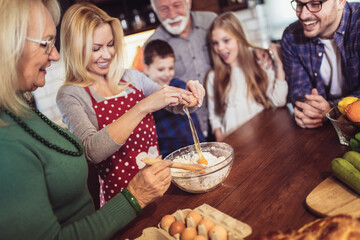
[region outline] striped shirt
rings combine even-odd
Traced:
[[[286,28],[283,35],[281,43],[281,49],[284,62],[284,68],[289,86],[289,97],[293,104],[297,101],[305,101],[305,94],[310,94],[312,89],[316,88],[321,96],[322,96],[329,102],[330,106],[336,106],[342,97],[350,95],[360,97],[360,78],[359,74],[360,68],[360,3],[346,3],[340,24],[334,35],[334,40],[341,53],[342,71],[342,78],[344,82],[344,96],[332,99],[329,96],[329,87],[325,85],[320,73],[320,69],[323,57],[325,52],[324,45],[318,37],[312,38],[305,37],[301,23],[298,20]]]

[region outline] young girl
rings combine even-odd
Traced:
[[[65,123],[71,131],[82,140],[87,158],[91,162],[96,163],[100,179],[100,202],[101,206],[121,191],[145,164],[140,161],[145,157],[156,158],[159,154],[158,144],[154,120],[151,113],[165,107],[176,113],[182,112],[182,106],[178,105],[182,100],[191,101],[188,95],[192,93],[201,102],[206,90],[196,81],[189,81],[186,86],[187,90],[168,86],[160,86],[149,79],[143,74],[135,70],[125,70],[122,65],[124,59],[122,54],[125,50],[123,43],[123,33],[119,19],[111,17],[94,5],[86,3],[82,4],[76,4],[69,8],[64,15],[61,27],[61,55],[65,65],[66,76],[65,84],[59,91],[57,97],[57,103]]]
[[[207,76],[206,85],[207,90],[209,115],[211,126],[217,141],[220,141],[233,130],[254,116],[265,108],[285,106],[288,88],[279,54],[279,49],[272,44],[270,53],[274,56],[276,70],[275,72],[271,69],[267,71],[260,66],[253,52],[259,48],[254,46],[247,40],[243,29],[237,17],[232,12],[227,12],[220,15],[215,19],[210,28],[209,33],[210,42],[212,46],[211,51],[214,66]]]

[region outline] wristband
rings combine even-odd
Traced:
[[[124,188],[121,192],[123,195],[127,200],[135,211],[138,216],[142,211],[142,209],[135,197],[134,197],[128,189]]]

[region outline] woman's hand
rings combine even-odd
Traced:
[[[188,90],[197,98],[198,102],[198,106],[200,107],[203,103],[203,99],[205,95],[205,90],[202,84],[197,80],[189,80],[186,85],[186,89]],[[183,96],[184,99],[188,102],[192,101],[191,100],[188,96]]]
[[[281,46],[277,44],[272,43],[272,45],[271,43],[268,49],[271,51],[271,55],[272,54],[274,59],[276,63],[282,64],[281,50]]]
[[[259,63],[260,66],[266,69],[268,69],[273,65],[271,57],[269,54],[270,53],[266,50],[259,49],[255,49],[255,53],[257,60],[261,61]]]
[[[146,111],[147,113],[151,113],[159,110],[169,105],[170,106],[175,106],[180,104],[183,98],[186,100],[190,100],[191,99],[187,96],[191,94],[191,92],[187,90],[166,85],[163,85],[163,86],[140,102],[143,106],[147,108]]]
[[[275,72],[276,70],[276,78],[279,80],[285,80],[285,72],[284,72],[282,59],[281,52],[281,48],[279,44],[270,44],[269,48],[269,52],[272,56],[275,62],[276,67]]]
[[[172,162],[168,160],[164,160],[154,165],[147,167],[143,168],[140,172],[138,172],[130,182],[127,188],[136,199],[142,208],[143,208],[158,198],[162,197],[169,187],[171,183],[171,174],[170,167],[172,164]]]
[[[221,128],[217,128],[214,130],[214,134],[217,142],[221,142],[224,138],[224,136],[221,130]]]

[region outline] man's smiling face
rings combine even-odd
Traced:
[[[329,0],[325,1],[310,1],[311,2],[323,2],[322,7],[320,11],[315,13],[309,11],[309,9],[305,6],[303,6],[300,12],[296,12],[298,18],[303,27],[304,33],[305,36],[311,38],[318,37],[326,39],[332,39],[334,33],[338,27],[341,20],[342,14],[343,9],[346,1],[344,0]],[[299,0],[295,1],[300,4],[303,3],[308,3],[309,1]]]

